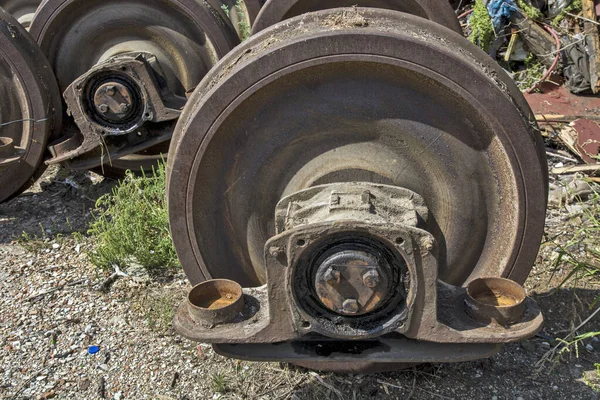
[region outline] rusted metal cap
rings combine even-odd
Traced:
[[[119,122],[129,117],[134,107],[135,96],[127,86],[117,81],[102,84],[95,92],[93,101],[96,111],[105,118],[113,122]]]
[[[317,271],[314,284],[316,292],[322,304],[331,311],[342,315],[353,316],[366,314],[374,310],[388,298],[388,268],[387,264],[373,255],[363,251],[355,250],[343,250],[334,253],[321,263]]]
[[[479,278],[474,280],[468,284],[466,301],[467,311],[474,319],[484,323],[495,323],[506,326],[514,324],[522,321],[524,315],[526,294],[524,288],[514,281],[507,279],[495,277],[490,277],[486,278]]]
[[[0,169],[3,169],[20,161],[21,158],[24,154],[26,150],[15,147],[14,140],[8,137],[0,137]]]
[[[214,325],[232,322],[238,314],[242,312],[244,308],[244,301],[242,287],[237,283],[233,281],[222,279],[204,281],[192,288],[188,295],[188,311],[192,320],[198,323]]]
[[[13,156],[15,151],[14,148],[14,142],[12,138],[4,137],[0,137],[0,157],[8,157]]]

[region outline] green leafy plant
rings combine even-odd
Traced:
[[[582,11],[582,0],[573,0],[572,3],[563,9],[563,11],[553,19],[552,24],[554,27],[558,27],[564,18],[569,14],[577,14]]]
[[[245,4],[243,0],[237,0],[236,5],[236,9],[239,20],[238,25],[240,32],[240,37],[243,42],[251,36],[251,27],[249,22],[246,17],[246,13],[244,11],[246,8]]]
[[[544,17],[543,13],[536,7],[535,7],[523,0],[517,0],[516,3],[520,10],[529,18],[535,20],[542,20]]]
[[[488,13],[486,6],[482,0],[476,0],[474,5],[473,12],[469,20],[469,24],[471,28],[471,32],[469,36],[469,40],[484,50],[488,51],[492,42],[494,41],[495,34],[491,18]]]
[[[166,173],[164,163],[151,173],[138,176],[128,171],[125,177],[111,192],[97,200],[94,220],[90,226],[88,233],[95,242],[94,250],[88,253],[91,262],[98,267],[104,269],[112,269],[114,265],[123,266],[131,262],[136,262],[148,269],[176,267],[178,263],[174,247],[170,236],[168,214],[165,192]]]

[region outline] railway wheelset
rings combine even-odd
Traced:
[[[153,166],[166,155],[170,225],[178,256],[193,288],[173,320],[176,330],[188,339],[212,344],[221,355],[256,361],[285,361],[316,369],[367,372],[398,368],[411,363],[464,361],[491,356],[505,343],[526,339],[541,330],[543,315],[522,286],[535,260],[544,227],[548,182],[544,147],[532,112],[515,84],[496,62],[464,38],[451,4],[437,0],[229,0],[47,0],[40,2],[5,0],[0,4],[21,19],[29,31],[5,11],[0,11],[0,202],[24,189],[42,165],[64,163],[75,169],[102,168],[116,173]]]

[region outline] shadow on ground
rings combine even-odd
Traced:
[[[77,232],[85,232],[92,217],[91,213],[98,198],[105,194],[110,192],[117,181],[113,179],[106,179],[96,174],[89,172],[75,172],[59,167],[50,167],[32,187],[17,197],[7,202],[0,204],[0,244],[7,244],[23,237],[23,233],[30,238],[53,238],[59,235],[65,235]]]

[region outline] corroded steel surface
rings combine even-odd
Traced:
[[[170,151],[169,172],[169,200],[171,227],[178,254],[193,284],[210,277],[234,279],[246,287],[266,282],[262,247],[273,234],[272,212],[282,197],[313,185],[333,182],[364,181],[405,187],[423,196],[431,213],[427,227],[439,244],[440,280],[459,286],[479,276],[504,276],[523,283],[533,265],[543,231],[547,193],[547,171],[543,143],[528,105],[510,77],[487,55],[460,36],[422,18],[381,10],[344,9],[303,16],[266,30],[232,51],[207,77],[193,95],[178,126]]]
[[[40,6],[31,27],[31,33],[48,58],[62,93],[76,80],[95,66],[119,54],[137,51],[153,54],[164,73],[164,83],[170,93],[186,102],[186,92],[193,89],[216,62],[233,48],[239,41],[230,23],[222,18],[220,14],[205,2],[193,0],[150,0],[146,1],[94,0],[47,0]],[[155,162],[158,155],[153,153],[147,157],[142,151],[156,144],[149,139],[145,146],[136,140],[127,150],[111,153],[111,160],[137,152],[142,165]],[[162,142],[168,141],[174,127],[174,123],[160,122],[149,125],[148,129],[154,131],[150,138],[160,137]],[[93,159],[71,160],[71,166],[75,168],[92,168],[103,163],[110,164],[107,157],[103,161],[99,156]]]
[[[51,70],[43,54],[23,27],[11,16],[0,8],[0,97],[2,104],[0,108],[0,136],[5,144],[5,151],[11,149],[18,153],[19,160],[4,166],[0,165],[0,201],[4,201],[25,188],[41,163],[48,138],[55,132],[60,130],[62,109],[60,96]],[[11,140],[10,146],[6,138]]]
[[[253,25],[253,33],[259,32],[281,21],[295,17],[305,13],[328,9],[353,6],[379,8],[404,12],[431,20],[462,34],[462,29],[450,4],[439,0],[268,0],[262,8]]]
[[[582,118],[598,121],[600,121],[600,97],[592,95],[577,95],[573,94],[563,85],[552,82],[547,82],[539,86],[539,90],[531,93],[526,93],[525,97],[539,122],[570,122]]]

